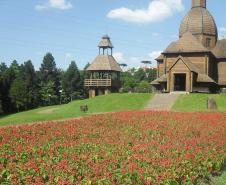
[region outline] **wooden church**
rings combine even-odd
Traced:
[[[113,56],[113,48],[114,48],[109,36],[105,35],[107,36],[103,36],[98,46],[99,48],[99,54],[87,69],[88,73],[88,78],[86,78],[84,84],[86,89],[87,89],[90,98],[100,95],[108,94],[114,92],[118,92],[121,86],[120,75],[122,71],[121,67],[119,65]]]
[[[157,79],[151,83],[157,90],[167,92],[179,91],[192,92],[211,92],[226,88],[226,39],[219,40],[217,28],[214,18],[206,8],[206,0],[192,0],[192,8],[183,19],[180,26],[179,35],[179,40],[171,43],[162,53],[157,59]]]

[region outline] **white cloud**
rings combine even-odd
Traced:
[[[124,57],[123,53],[119,52],[115,52],[113,55],[117,62],[123,62],[124,61]]]
[[[129,65],[136,66],[136,67],[140,66],[141,62],[141,59],[138,57],[130,57],[128,61],[129,63]]]
[[[35,8],[36,10],[40,11],[48,9],[47,6],[43,5],[36,5]]]
[[[136,56],[126,57],[125,61],[126,61],[129,68],[134,67],[136,68],[143,67],[142,61],[150,61],[152,62],[151,66],[154,67],[156,67],[156,63],[155,59],[163,52],[161,51],[153,51],[144,56]]]
[[[72,54],[70,53],[66,53],[65,56],[67,58],[72,58]]]
[[[182,0],[152,0],[149,4],[148,8],[146,9],[131,9],[124,7],[123,7],[116,9],[110,11],[107,16],[109,18],[116,19],[120,19],[124,21],[138,23],[151,23],[155,22],[162,21],[171,16],[176,12],[180,12],[184,10],[184,6],[183,5]]]
[[[225,39],[226,37],[226,27],[220,27],[219,30],[219,39]]]
[[[226,32],[226,27],[220,27],[219,31],[222,32]]]
[[[155,60],[155,59],[161,55],[162,51],[153,51],[147,55],[150,57],[151,61]]]
[[[41,4],[36,5],[35,8],[35,9],[39,11],[46,10],[51,8],[63,10],[67,10],[73,8],[73,5],[67,0],[48,0],[48,2]]]

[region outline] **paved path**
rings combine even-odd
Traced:
[[[145,110],[149,110],[164,111],[170,111],[172,107],[178,98],[179,98],[180,94],[172,93],[174,94],[166,93],[164,94],[155,94],[155,95],[150,101],[145,108]]]

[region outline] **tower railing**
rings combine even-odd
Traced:
[[[85,79],[84,84],[85,87],[111,87],[112,85],[112,79]]]

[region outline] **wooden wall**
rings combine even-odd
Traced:
[[[219,85],[226,85],[226,59],[222,59],[224,60],[220,60],[217,65],[218,69],[218,81]]]
[[[193,75],[192,74],[185,64],[184,64],[182,60],[179,60],[174,66],[171,70],[168,77],[168,81],[169,83],[167,85],[167,91],[171,92],[174,91],[174,84],[175,78],[175,74],[186,74],[186,92],[191,92],[192,90]]]
[[[208,70],[208,58],[209,56],[204,53],[203,55],[203,53],[199,54],[200,53],[197,53],[193,54],[183,54],[183,55],[181,54],[182,57],[185,57],[189,59],[191,63],[192,62],[200,71],[200,72],[206,74]],[[168,70],[173,64],[178,56],[178,54],[171,54],[166,57],[166,66],[167,72]]]
[[[158,70],[158,77],[160,77],[165,74],[164,70],[165,72],[164,68],[165,69],[164,67],[164,63],[162,62],[163,63],[159,63]]]

